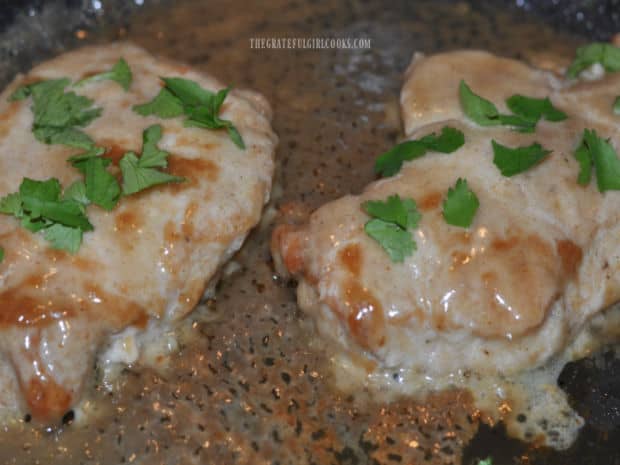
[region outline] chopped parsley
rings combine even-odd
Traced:
[[[510,177],[528,170],[532,167],[537,164],[548,155],[551,151],[544,148],[538,143],[534,143],[528,146],[512,148],[503,145],[492,139],[492,144],[494,155],[493,162],[500,171],[503,176]]]
[[[4,259],[5,252],[3,247],[0,247],[0,264]]]
[[[82,229],[69,227],[56,223],[47,228],[43,232],[44,238],[49,242],[52,248],[61,250],[65,250],[73,254],[77,253],[80,247],[82,240]]]
[[[494,126],[501,125],[512,126],[514,130],[525,133],[534,132],[537,123],[542,119],[555,122],[561,121],[567,118],[566,114],[554,107],[548,98],[539,99],[516,94],[506,100],[506,104],[513,114],[501,114],[493,103],[474,93],[462,79],[459,88],[459,93],[461,105],[466,116],[473,121],[481,126]]]
[[[245,144],[240,134],[231,121],[222,119],[218,116],[222,105],[228,94],[230,87],[222,89],[215,93],[201,87],[196,81],[180,78],[162,78],[165,86],[155,98],[149,102],[133,107],[134,111],[143,116],[155,115],[161,118],[171,118],[186,115],[184,126],[189,127],[197,127],[209,129],[226,129],[233,143],[241,149],[245,149]]]
[[[84,152],[77,154],[73,156],[69,157],[67,161],[74,165],[76,167],[78,167],[80,162],[85,161],[90,158],[102,155],[106,152],[105,148],[96,146],[93,146]]]
[[[579,163],[580,169],[577,180],[579,184],[584,185],[589,184],[593,166],[596,173],[597,181],[597,186],[600,192],[604,192],[608,190],[620,190],[620,161],[614,148],[609,141],[598,136],[595,130],[585,129],[581,141],[574,154],[575,157]]]
[[[401,168],[403,163],[420,157],[426,154],[427,151],[435,151],[445,153],[452,153],[461,147],[464,143],[464,135],[460,130],[446,126],[442,128],[440,135],[433,133],[416,140],[412,140],[401,143],[397,145],[377,158],[375,165],[375,172],[384,177],[394,176]]]
[[[67,200],[73,200],[77,202],[85,207],[90,204],[90,201],[86,194],[86,188],[85,184],[83,180],[79,180],[72,183],[69,187],[64,189],[63,198]]]
[[[40,181],[24,178],[19,188],[18,192],[10,194],[0,199],[0,213],[11,215],[21,220],[22,226],[32,232],[43,231],[45,239],[49,241],[52,247],[75,253],[80,247],[83,232],[93,230],[93,227],[86,216],[82,205],[77,201],[71,198],[61,197],[61,187],[59,181],[54,178],[44,181]]]
[[[88,158],[75,161],[73,161],[73,165],[84,175],[84,194],[89,203],[95,204],[108,211],[112,210],[117,204],[121,194],[121,189],[117,180],[106,168],[111,164],[111,160],[98,156],[92,156]],[[72,190],[71,195],[81,195],[81,192],[73,192]],[[80,199],[80,203],[84,204],[83,199]],[[72,184],[71,188],[77,189]]]
[[[172,182],[183,182],[184,178],[168,174],[159,169],[167,167],[167,162],[168,152],[158,149],[157,144],[162,136],[162,130],[160,125],[152,125],[143,132],[143,148],[141,156],[139,158],[135,153],[131,152],[126,153],[120,161],[120,168],[123,176],[122,187],[122,191],[124,195],[129,195],[149,188],[155,185]]]
[[[69,79],[48,80],[22,86],[11,95],[10,100],[14,101],[32,97],[33,103],[32,109],[34,116],[32,129],[36,139],[46,144],[61,144],[87,150],[94,146],[92,139],[78,128],[86,126],[101,114],[101,108],[95,108],[91,99],[78,95],[71,91],[65,93],[64,89],[70,84]]]
[[[126,91],[128,91],[131,85],[133,76],[130,68],[126,61],[121,57],[110,71],[97,74],[88,77],[81,80],[75,84],[76,87],[95,82],[106,80],[111,80],[117,82]]]
[[[564,121],[568,117],[565,113],[554,107],[549,98],[534,98],[516,94],[507,99],[506,103],[509,109],[515,114],[528,120],[537,122],[542,119],[553,122]]]
[[[164,87],[154,99],[147,103],[134,106],[133,110],[137,113],[143,116],[155,115],[161,118],[165,119],[177,117],[184,114],[184,108],[182,102],[170,91]]]
[[[413,199],[402,199],[397,195],[392,195],[385,201],[367,201],[362,206],[365,212],[372,217],[364,226],[365,232],[372,238],[377,241],[388,254],[393,262],[403,262],[406,256],[410,256],[416,248],[416,244],[408,230],[417,228],[421,216]]]
[[[596,63],[601,64],[606,71],[611,72],[620,71],[620,48],[611,44],[598,42],[583,46],[578,48],[574,60],[567,71],[568,78],[575,78],[584,70]]]
[[[499,112],[496,106],[491,102],[474,93],[464,80],[460,80],[459,93],[460,101],[466,116],[481,126],[492,126],[500,124],[499,119]]]
[[[576,160],[578,161],[580,168],[577,180],[578,184],[585,186],[589,184],[591,179],[592,173],[592,167],[593,161],[589,149],[582,137],[582,140],[573,154]]]
[[[616,115],[620,115],[620,96],[617,96],[614,102],[613,107],[613,111]]]
[[[443,217],[448,224],[465,228],[470,226],[479,207],[479,201],[476,195],[469,187],[465,179],[459,178],[456,183],[454,188],[449,188],[447,195],[443,203]]]

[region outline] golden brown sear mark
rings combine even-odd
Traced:
[[[418,206],[421,211],[427,211],[435,209],[439,207],[443,198],[443,194],[440,192],[431,193],[426,195],[419,201]]]
[[[48,376],[39,376],[31,379],[28,384],[27,389],[24,390],[25,398],[29,408],[30,413],[36,418],[44,420],[48,419],[61,417],[69,408],[72,401],[72,397],[70,393]]]
[[[514,236],[504,239],[495,239],[491,244],[492,249],[499,252],[504,252],[508,251],[517,246],[520,241],[519,237]]]
[[[135,232],[141,229],[144,225],[144,221],[139,211],[135,209],[127,209],[118,213],[115,218],[115,227],[116,231],[123,233]]]
[[[13,288],[0,293],[0,327],[18,326],[19,327],[44,327],[59,319],[65,319],[73,316],[74,312],[71,305],[64,305],[47,298],[39,298],[26,294],[25,291],[18,288]],[[41,286],[30,289],[37,291]],[[43,281],[37,281],[38,284]]]
[[[347,321],[351,334],[359,345],[366,349],[377,349],[386,343],[384,313],[380,303],[370,291],[355,280],[353,279],[347,281],[345,288],[345,304],[348,310],[347,317]]]
[[[191,184],[199,179],[206,179],[209,181],[215,181],[218,179],[219,167],[212,161],[200,158],[191,159],[173,155],[168,158],[168,167],[167,171],[171,174],[184,177],[186,180],[185,184]]]
[[[362,252],[359,244],[349,244],[343,249],[339,253],[339,257],[341,261],[345,267],[353,276],[358,277],[360,273],[362,262]]]
[[[571,240],[561,240],[556,242],[557,251],[562,261],[563,268],[569,277],[574,275],[581,263],[583,253],[581,248]]]

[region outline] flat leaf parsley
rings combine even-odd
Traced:
[[[417,248],[409,230],[417,228],[421,216],[413,199],[402,199],[397,195],[392,195],[385,201],[367,201],[362,206],[365,212],[372,217],[365,225],[365,232],[372,238],[378,242],[388,254],[393,262],[403,262],[405,258],[413,253]]]
[[[443,217],[448,224],[465,228],[470,226],[479,207],[479,201],[476,195],[469,187],[466,180],[459,178],[456,183],[454,188],[449,188],[447,195],[443,203]]]
[[[44,181],[40,181],[24,178],[19,188],[18,192],[10,194],[0,199],[0,213],[14,216],[21,220],[22,226],[32,232],[43,231],[45,239],[49,241],[54,248],[61,249],[74,253],[79,249],[82,239],[82,232],[94,230],[85,214],[83,207],[79,202],[71,198],[61,197],[61,187],[59,181],[54,178]]]
[[[575,59],[567,70],[567,76],[570,78],[576,78],[580,72],[597,63],[601,64],[606,71],[611,72],[620,71],[620,48],[611,44],[598,42],[577,48]]]
[[[95,82],[106,80],[111,80],[116,82],[126,91],[128,91],[131,85],[133,76],[130,68],[127,62],[121,57],[110,71],[97,74],[84,78],[75,84],[76,87]]]
[[[232,141],[241,149],[245,149],[245,144],[240,134],[231,121],[222,119],[218,116],[222,105],[228,94],[230,87],[222,89],[215,93],[201,87],[196,81],[180,78],[161,78],[165,86],[156,97],[149,102],[133,107],[134,111],[143,116],[153,115],[163,118],[170,118],[185,115],[186,119],[184,123],[185,127],[197,127],[209,129],[226,129]]]
[[[513,114],[501,114],[493,103],[474,93],[462,79],[459,88],[459,93],[461,105],[466,116],[473,121],[481,126],[494,126],[501,125],[512,126],[514,130],[526,133],[534,132],[536,126],[542,118],[553,122],[558,122],[567,118],[566,114],[553,106],[549,98],[534,98],[516,94],[506,100],[506,104]]]
[[[510,148],[492,140],[492,144],[494,155],[493,162],[500,171],[503,176],[510,177],[528,170],[545,158],[551,151],[546,149],[537,143],[526,146],[514,148]]]
[[[584,185],[589,184],[593,167],[596,173],[597,185],[600,192],[604,192],[608,190],[620,190],[620,161],[616,152],[610,141],[599,137],[595,130],[585,129],[581,141],[574,154],[575,157],[579,163],[580,169],[577,180],[579,184]]]
[[[416,140],[406,141],[395,146],[391,149],[378,157],[375,164],[375,172],[384,177],[394,176],[401,168],[403,163],[420,157],[424,155],[429,151],[435,151],[445,153],[452,153],[464,145],[464,135],[460,130],[447,126],[442,128],[441,133],[437,135],[433,133]]]
[[[154,125],[147,128],[143,133],[143,149],[142,154],[139,158],[134,152],[129,152],[124,155],[120,162],[120,168],[123,176],[122,187],[122,191],[124,195],[129,195],[149,188],[155,185],[172,182],[183,182],[184,178],[172,175],[162,171],[158,168],[166,168],[168,153],[158,148],[157,145],[162,136],[161,125]]]
[[[86,150],[94,147],[94,141],[77,127],[84,127],[101,115],[101,108],[94,108],[92,99],[78,95],[71,91],[67,92],[64,90],[70,83],[69,79],[64,79],[48,80],[22,86],[10,96],[10,101],[21,100],[32,96],[33,102],[32,110],[34,115],[32,130],[36,139],[46,144],[61,144]]]

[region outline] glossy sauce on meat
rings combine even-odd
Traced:
[[[89,425],[65,425],[58,435],[21,421],[0,436],[0,463],[21,463],[38,459],[50,463],[148,463],[209,462],[251,464],[262,462],[325,463],[400,463],[458,464],[481,418],[465,391],[449,391],[417,402],[409,397],[386,402],[357,391],[346,395],[332,388],[331,351],[296,306],[294,290],[274,278],[269,262],[269,226],[252,235],[236,260],[242,268],[222,282],[215,301],[209,301],[178,332],[188,337],[181,354],[168,357],[170,369],[161,373],[133,365],[117,379],[112,395],[100,384],[91,391]],[[374,178],[372,167],[375,157],[393,145],[401,135],[398,99],[404,71],[414,49],[427,53],[456,48],[479,48],[510,56],[530,56],[533,51],[570,58],[578,41],[500,7],[424,1],[394,3],[393,11],[380,2],[319,3],[278,1],[250,9],[246,3],[218,1],[176,1],[173,8],[141,8],[136,16],[126,19],[127,2],[106,2],[96,20],[123,18],[98,40],[128,38],[154,52],[206,69],[236,87],[254,88],[265,95],[274,108],[274,127],[281,140],[278,151],[279,182],[274,191],[276,208],[288,206],[292,217],[345,194],[358,192]],[[295,36],[367,36],[373,39],[371,50],[251,50],[248,37],[278,37],[293,32]],[[90,42],[94,34],[84,26],[82,14],[73,23],[65,12],[56,15],[57,22],[71,25],[62,42],[76,34]],[[30,40],[46,51],[60,43],[47,28],[45,40],[24,28]],[[479,456],[493,455],[500,440],[486,444]],[[518,451],[536,464],[536,450],[523,448]],[[573,453],[584,457],[589,450],[581,444]],[[19,63],[29,62],[34,56],[21,53]],[[24,37],[11,30],[10,44]],[[607,446],[596,437],[588,436],[604,451]],[[35,56],[35,62],[51,57],[49,52]],[[0,66],[5,82],[13,76]],[[431,197],[427,209],[439,205]],[[399,379],[400,373],[389,373],[391,380]]]
[[[160,76],[180,76],[195,80],[215,92],[224,85],[183,65],[152,57],[144,49],[119,41],[105,46],[83,48],[60,56],[36,67],[25,77],[19,75],[0,97],[1,126],[5,135],[0,140],[1,196],[17,191],[24,176],[41,181],[56,176],[66,187],[81,176],[66,160],[77,151],[63,145],[46,145],[36,140],[31,132],[32,118],[31,101],[8,102],[9,94],[26,82],[67,77],[73,81],[111,67],[122,56],[130,65],[134,79],[126,92],[113,81],[87,84],[77,90],[102,108],[102,114],[83,130],[99,145],[111,147],[108,156],[116,173],[120,156],[128,151],[140,153],[144,128],[160,123],[163,135],[159,146],[172,154],[166,171],[186,179],[176,185],[150,189],[122,200],[110,213],[93,207],[88,212],[95,230],[84,235],[83,243],[76,255],[52,250],[40,235],[27,233],[14,217],[0,216],[0,239],[7,253],[0,267],[0,331],[4,333],[0,347],[18,382],[24,403],[10,404],[15,395],[4,388],[5,397],[0,404],[47,422],[55,421],[80,402],[82,387],[94,374],[90,369],[98,352],[109,343],[107,338],[129,328],[144,333],[182,318],[195,307],[220,266],[240,247],[244,238],[257,221],[270,193],[276,137],[269,126],[270,108],[262,97],[249,91],[233,91],[222,109],[245,130],[247,150],[238,150],[224,132],[185,128],[179,120],[138,116],[131,107],[149,100],[160,91]]]

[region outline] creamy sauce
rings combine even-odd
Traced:
[[[118,340],[129,368],[104,378],[105,365],[98,366],[101,381],[93,382],[90,395],[76,414],[76,422],[49,429],[19,419],[0,435],[0,463],[177,463],[384,463],[460,463],[463,449],[485,416],[473,406],[471,392],[454,389],[420,398],[381,396],[383,382],[406,386],[410,379],[403,373],[384,373],[376,391],[359,390],[359,385],[342,386],[347,376],[333,377],[333,367],[341,376],[365,366],[365,383],[376,365],[364,359],[332,359],[333,352],[316,334],[312,324],[298,311],[293,290],[275,277],[268,252],[270,228],[254,233],[237,258],[241,270],[220,285],[214,301],[209,301],[175,330],[181,350],[178,354],[167,329],[160,332],[167,348],[152,356],[165,368],[156,370],[137,364],[128,333]],[[577,41],[492,6],[475,9],[465,2],[446,6],[432,1],[403,2],[391,11],[380,3],[298,3],[278,0],[256,9],[239,2],[174,1],[174,8],[147,8],[121,28],[113,27],[95,40],[129,38],[151,51],[201,67],[238,88],[246,86],[262,92],[274,106],[274,128],[281,138],[278,156],[280,171],[275,206],[298,201],[311,208],[351,192],[359,192],[373,177],[374,157],[391,146],[400,135],[397,104],[404,69],[414,50],[430,52],[451,48],[479,47],[514,56],[526,56],[536,49],[569,57]],[[373,41],[371,50],[252,50],[248,38],[290,36],[370,37]],[[365,337],[366,325],[373,324],[372,299],[354,280],[359,264],[354,247],[342,256],[351,273],[351,316],[360,338]],[[523,410],[488,388],[491,421]],[[172,158],[170,172],[189,177],[197,167],[201,176],[217,176],[217,168],[189,166]],[[568,271],[574,267],[580,253],[568,244],[556,245]],[[139,230],[139,214],[117,217],[117,226],[129,234]],[[191,233],[191,211],[186,223],[168,227],[169,238]],[[440,198],[430,191],[420,208],[431,210],[440,208]],[[106,14],[122,14],[122,8],[106,3]],[[91,41],[93,33],[80,29],[78,37]],[[191,180],[168,188],[181,191],[191,185]],[[124,147],[105,154],[117,161]],[[553,383],[559,364],[545,376]],[[65,22],[65,13],[58,14],[57,23]],[[34,37],[32,46],[45,39]]]

